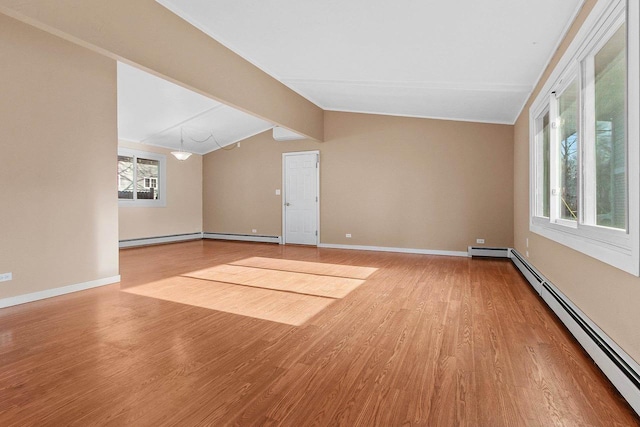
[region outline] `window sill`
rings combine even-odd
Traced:
[[[624,231],[602,227],[582,226],[576,228],[550,223],[548,219],[533,217],[530,224],[530,231],[535,233],[622,270],[635,276],[640,276],[640,265],[637,250],[630,235]]]
[[[166,201],[162,200],[126,200],[118,199],[118,207],[120,208],[124,207],[129,208],[141,207],[146,208],[162,208],[166,207]]]

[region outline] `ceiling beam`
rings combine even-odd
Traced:
[[[323,110],[177,16],[153,0],[54,0],[0,0],[0,12],[31,25],[115,59],[135,66],[201,94],[319,141],[323,141]]]

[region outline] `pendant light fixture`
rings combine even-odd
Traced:
[[[188,159],[192,154],[192,153],[184,151],[183,142],[183,129],[182,127],[180,128],[181,132],[180,150],[171,152],[171,153],[174,157],[180,161],[183,161]]]

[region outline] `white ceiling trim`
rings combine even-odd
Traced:
[[[220,104],[208,109],[207,109],[176,124],[168,127],[160,131],[150,135],[140,141],[142,143],[147,143],[155,139],[168,133],[177,128],[184,127],[188,127],[188,123],[194,120],[218,109],[224,107],[224,104]],[[148,145],[153,145],[152,143]]]
[[[185,150],[197,155],[205,155],[218,150],[225,147],[236,144],[252,137],[268,131],[274,127],[272,127],[264,130],[260,130],[247,134],[246,135],[235,139],[228,142],[221,143],[213,149],[203,150]],[[118,138],[122,141],[135,143],[171,150],[177,150],[177,148],[171,148],[166,145],[155,143],[148,141],[147,142],[137,141],[125,138]]]
[[[118,135],[120,140],[135,142],[174,150],[181,148],[181,137],[184,129],[184,150],[198,154],[205,154],[272,128],[272,123],[238,110],[139,69],[118,62]],[[193,135],[205,135],[210,137],[194,138]]]
[[[361,114],[376,114],[394,117],[401,117],[422,119],[439,120],[460,122],[473,123],[514,125],[514,122],[510,120],[505,121],[495,120],[471,119],[462,117],[458,118],[454,117],[446,117],[431,115],[403,114],[380,112],[376,112],[353,109],[343,109],[337,110],[327,109],[326,111]]]
[[[545,62],[545,65],[541,69],[526,100],[523,102],[513,123],[509,124],[515,124],[515,122],[522,114],[534,90],[539,84],[544,74],[557,52],[562,42],[565,38],[578,15],[584,6],[585,0],[580,0],[570,18],[563,29],[559,37]]]
[[[530,92],[533,88],[529,85],[505,84],[477,83],[434,82],[414,82],[392,81],[336,80],[304,79],[294,79],[284,78],[283,82],[294,84],[311,84],[334,85],[340,85],[395,88],[420,89],[466,91],[514,92],[519,93]]]
[[[513,124],[516,118],[515,113],[521,104],[529,98],[532,89],[526,85],[508,85],[494,84],[472,85],[448,83],[408,82],[394,82],[390,85],[383,82],[358,82],[306,80],[287,81],[301,93],[313,99],[325,110],[332,111],[387,115],[391,116],[501,124]],[[330,100],[324,103],[324,97],[328,95]]]
[[[185,133],[184,137],[185,145],[184,150],[199,155],[204,155],[237,143],[267,131],[273,128],[273,126],[259,129],[249,133],[245,132],[240,136],[227,141],[219,141],[212,132],[214,140],[206,145],[203,143],[199,143],[189,136],[189,132],[198,131],[203,133],[203,129],[191,128],[188,125],[184,125]],[[133,141],[122,138],[120,138],[121,140],[140,143],[151,146],[174,150],[178,149],[179,144],[176,144],[176,147],[171,147],[166,144],[157,143],[149,140],[144,142],[138,141]],[[202,149],[197,149],[193,143],[202,145]]]

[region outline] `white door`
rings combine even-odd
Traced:
[[[283,153],[283,173],[284,189],[283,200],[284,204],[283,211],[283,232],[284,243],[314,245],[318,245],[318,229],[319,195],[318,186],[319,156],[318,152],[307,152],[303,153]]]

